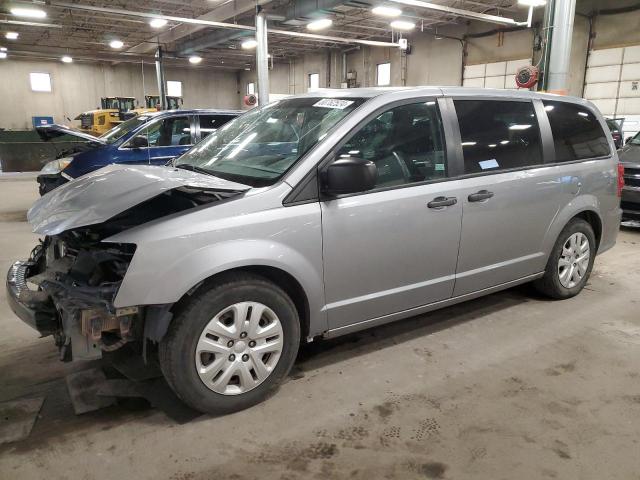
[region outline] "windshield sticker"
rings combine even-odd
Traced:
[[[312,105],[315,107],[327,108],[338,109],[342,110],[353,104],[355,102],[351,101],[338,99],[331,99],[327,98],[319,101]]]
[[[480,161],[479,164],[482,170],[494,168],[498,168],[499,166],[498,162],[494,159],[489,159],[491,160]]]

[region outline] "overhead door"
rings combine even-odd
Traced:
[[[594,50],[590,50],[587,67],[584,97],[592,101],[604,115],[619,118],[625,118],[624,131],[633,130],[632,125],[638,122],[640,114],[640,45]]]
[[[466,65],[464,69],[463,86],[468,87],[487,88],[510,89],[516,89],[518,88],[515,82],[515,76],[517,69],[523,66],[531,65],[531,59],[519,59],[515,60],[470,65]]]

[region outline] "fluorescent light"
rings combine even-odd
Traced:
[[[168,21],[166,19],[158,18],[153,18],[149,23],[150,27],[158,29],[161,28],[167,25]]]
[[[400,30],[404,30],[406,31],[411,30],[415,28],[415,24],[413,22],[401,20],[395,20],[390,23],[390,25],[393,29]]]
[[[323,19],[316,20],[311,22],[307,24],[307,29],[309,30],[316,31],[325,29],[331,26],[333,22],[331,19],[327,18],[323,18]]]
[[[528,124],[516,124],[509,126],[510,131],[511,130],[524,130],[528,129],[532,127],[532,125]]]
[[[472,146],[476,145],[477,142],[471,141],[467,142],[462,142],[461,145],[464,146]]]
[[[28,8],[14,7],[9,9],[12,15],[20,17],[42,19],[48,17],[44,10]]]
[[[5,47],[0,47],[0,52],[6,52],[7,50],[7,48]]]
[[[588,117],[588,114],[584,112],[578,112],[578,115],[585,117]]]
[[[254,39],[246,39],[248,40],[244,40],[241,44],[241,48],[246,49],[251,49],[256,48],[257,44],[257,41]]]
[[[537,7],[546,5],[546,0],[518,0],[518,4],[523,6],[532,7]]]
[[[490,148],[494,148],[498,145],[494,144],[489,144],[488,147]]]
[[[5,37],[10,40],[14,40],[18,39],[19,35],[17,32],[6,32]]]
[[[6,59],[7,57],[7,53],[5,52],[0,52],[0,59]]]
[[[72,57],[71,57],[67,55],[60,58],[63,63],[72,63],[73,61]]]
[[[550,105],[548,105],[543,108],[547,111],[552,111],[554,108],[554,106]]]
[[[117,40],[112,40],[109,44],[110,47],[114,49],[119,49],[123,47],[124,45],[125,44],[121,41],[116,39]]]
[[[196,55],[193,55],[189,57],[189,62],[192,64],[199,64],[202,60],[202,58]]]
[[[501,143],[499,144],[505,145],[511,142],[508,140],[504,140],[499,142]]]
[[[386,6],[379,6],[372,9],[372,13],[378,15],[388,17],[396,17],[402,15],[402,10],[394,7]]]

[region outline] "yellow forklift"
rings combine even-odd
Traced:
[[[126,113],[135,109],[135,97],[105,97],[101,99],[100,108],[82,113],[75,119],[80,121],[80,130],[95,136],[100,136],[118,124],[126,120],[129,115]]]

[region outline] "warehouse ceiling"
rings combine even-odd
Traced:
[[[149,18],[130,16],[122,13],[134,12],[254,26],[256,0],[124,0],[112,2],[84,0],[50,1],[43,2],[2,2],[0,10],[0,45],[8,48],[11,55],[16,57],[53,58],[68,55],[79,61],[138,62],[151,59],[158,45],[165,47],[167,63],[184,65],[189,55],[195,54],[203,58],[199,66],[227,69],[243,69],[254,65],[255,52],[240,48],[241,42],[253,36],[253,31],[223,29],[171,20],[159,28],[150,27]],[[469,20],[457,14],[404,5],[386,3],[381,0],[275,0],[259,2],[269,16],[269,27],[281,30],[308,32],[307,23],[313,19],[330,18],[334,24],[317,34],[348,39],[360,39],[390,42],[394,39],[389,18],[372,14],[371,9],[381,3],[403,9],[401,19],[415,23],[415,30],[404,34],[410,39],[413,32],[428,31],[434,33],[445,26],[465,23]],[[269,33],[269,51],[274,61],[316,52],[323,47],[349,47],[343,43],[327,40],[321,41]],[[430,3],[476,12],[525,20],[526,10],[517,6],[517,0],[438,0]],[[11,13],[16,7],[45,10],[46,18],[24,18]],[[116,50],[109,45],[112,40],[120,40],[124,45]],[[19,36],[14,40],[6,40],[5,32],[16,32]],[[90,11],[81,7],[102,7],[110,11]]]

